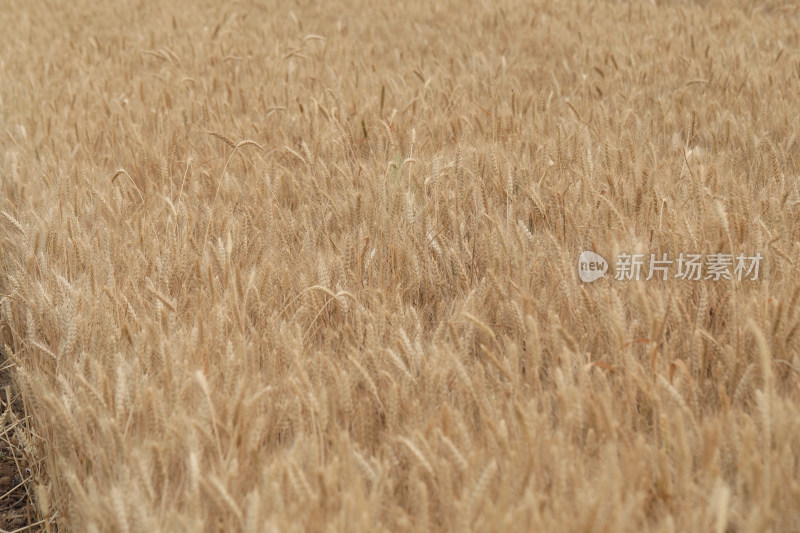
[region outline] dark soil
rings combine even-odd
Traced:
[[[43,530],[37,525],[30,526],[37,522],[36,511],[35,507],[30,499],[32,487],[27,485],[30,478],[30,470],[23,455],[21,446],[13,436],[14,430],[7,431],[7,425],[11,423],[7,416],[6,427],[0,427],[0,531],[38,532]],[[7,398],[15,398],[8,368],[0,372],[0,412],[5,411]],[[20,403],[18,399],[12,402],[12,407],[19,418],[23,418]],[[0,368],[5,368],[7,363],[5,355],[0,352]]]

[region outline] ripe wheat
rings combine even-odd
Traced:
[[[0,337],[27,414],[13,428],[30,460],[32,499],[44,531],[574,531],[791,531],[800,529],[800,263],[800,132],[793,118],[800,107],[800,14],[795,6],[727,0],[704,2],[432,2],[236,3],[74,3],[57,7],[35,1],[8,4],[0,14]],[[584,249],[612,259],[622,253],[754,253],[765,255],[760,281],[579,281],[574,262]]]

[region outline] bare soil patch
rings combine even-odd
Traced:
[[[3,411],[8,408],[8,399],[11,399],[11,408],[17,416],[2,416],[3,423],[0,427],[0,531],[42,531],[37,523],[35,506],[31,498],[31,489],[28,485],[31,473],[20,444],[14,436],[15,420],[24,419],[24,414],[21,402],[14,395],[10,374],[5,355],[0,352],[0,401]]]

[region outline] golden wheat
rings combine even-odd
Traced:
[[[643,531],[800,531],[800,262],[800,132],[793,118],[800,107],[800,10],[790,5],[723,0],[704,2],[444,2],[222,3],[42,3],[35,0],[0,9],[0,336],[24,410],[3,407],[4,438],[14,435],[32,470],[28,490],[44,531]],[[584,249],[612,259],[622,254],[763,254],[759,281],[662,279],[581,283],[574,261]]]

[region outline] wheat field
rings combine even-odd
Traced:
[[[712,1],[705,2],[459,1],[189,1],[51,2],[1,2],[0,23],[0,342],[12,384],[2,395],[2,439],[20,451],[28,511],[22,530],[108,532],[199,531],[700,531],[727,532],[800,531],[800,9],[780,2]],[[761,254],[759,278],[615,280],[615,258],[623,254]],[[578,256],[587,249],[609,260],[609,275],[590,284],[579,279]]]

